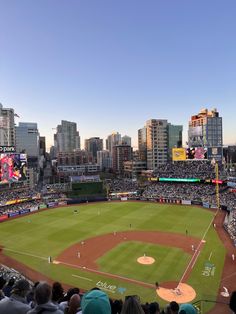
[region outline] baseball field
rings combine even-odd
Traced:
[[[41,211],[37,213],[5,222],[0,225],[0,244],[3,248],[3,253],[20,263],[22,271],[22,264],[39,273],[55,281],[59,281],[72,286],[77,286],[85,290],[96,286],[102,288],[113,298],[122,298],[126,295],[138,294],[143,302],[156,300],[162,305],[166,304],[168,300],[161,293],[168,289],[174,294],[169,297],[174,300],[177,287],[181,284],[187,284],[195,293],[189,302],[207,298],[213,300],[217,298],[226,251],[213,225],[215,212],[199,207],[141,202],[106,202],[64,207]],[[141,256],[144,263],[137,262]],[[53,263],[47,261],[51,255]],[[177,297],[183,291],[177,291]],[[152,263],[147,263],[151,257]]]

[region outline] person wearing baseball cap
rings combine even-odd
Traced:
[[[187,303],[185,304],[181,304],[179,310],[179,314],[197,314],[197,310],[196,309],[192,304],[187,304]]]
[[[83,296],[81,305],[83,314],[111,314],[111,308],[109,299],[106,293],[101,290],[91,290]]]
[[[27,293],[30,291],[30,285],[28,281],[24,279],[19,279],[21,280],[16,281],[13,287],[11,292],[11,296],[9,298],[5,298],[0,301],[0,313],[4,313],[13,314],[17,313],[19,314],[23,314],[27,313],[30,309],[30,307],[27,303],[26,298]]]

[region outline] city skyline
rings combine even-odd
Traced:
[[[203,108],[217,108],[223,120],[223,145],[236,144],[236,124],[234,124],[236,91],[234,87],[236,68],[234,60],[236,45],[233,41],[236,24],[234,17],[236,6],[234,1],[194,1],[149,1],[148,4],[138,0],[112,2],[107,0],[95,1],[50,1],[32,2],[27,0],[20,2],[12,0],[0,2],[0,37],[2,45],[0,52],[0,101],[5,108],[13,108],[20,117],[16,122],[36,122],[41,136],[46,136],[48,149],[53,143],[53,129],[63,120],[76,122],[83,148],[85,139],[98,136],[104,140],[113,132],[132,137],[132,146],[137,147],[138,129],[142,128],[148,119],[166,119],[173,124],[184,126],[183,144],[187,139],[188,122],[191,116],[198,113]]]

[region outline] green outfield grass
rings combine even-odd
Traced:
[[[139,294],[143,301],[151,301],[157,298],[154,288],[146,288],[136,284],[88,272],[84,270],[70,268],[62,265],[47,264],[47,258],[50,254],[54,259],[65,249],[73,244],[91,237],[115,231],[123,231],[130,230],[130,222],[133,230],[139,230],[162,231],[185,234],[186,229],[190,235],[201,239],[213,217],[213,213],[205,209],[197,207],[139,202],[105,202],[52,209],[5,222],[0,224],[0,244],[6,248],[5,253],[38,271],[56,280],[85,289],[89,289],[97,285],[103,286],[110,296],[120,298],[124,295]],[[147,243],[126,241],[108,252],[97,261],[101,271],[107,272],[153,284],[156,280],[160,282],[169,281],[179,281],[191,257],[181,250],[174,247],[166,247]],[[218,290],[222,267],[224,262],[225,250],[214,228],[211,226],[206,236],[206,243],[194,267],[188,282],[193,286],[197,293],[197,299],[209,297],[214,299]],[[158,261],[153,265],[146,267],[136,263],[136,259],[146,251]],[[80,210],[77,215],[73,213],[75,208]],[[157,300],[162,304],[166,303],[159,299]],[[209,265],[211,265],[211,270],[209,273]]]

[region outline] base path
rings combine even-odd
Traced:
[[[119,232],[107,234],[88,239],[82,242],[80,242],[70,247],[63,252],[56,258],[56,262],[62,263],[76,267],[82,268],[86,268],[86,271],[90,271],[100,273],[96,260],[121,243],[128,241],[136,241],[152,243],[181,249],[192,256],[193,256],[192,245],[197,246],[200,240],[197,238],[192,237],[175,233],[151,231],[129,231],[125,232]],[[144,268],[156,261],[150,256],[142,256],[136,261],[145,264]],[[186,281],[191,271],[192,270],[188,270],[183,280]],[[120,280],[123,280],[133,282],[132,279],[121,277]],[[109,277],[115,277],[115,275],[107,273],[103,274]],[[137,281],[137,284],[146,285],[143,283]],[[165,283],[160,283],[161,287]],[[148,286],[152,286],[149,283]],[[152,287],[155,287],[154,283]],[[178,284],[177,282],[175,288]]]

